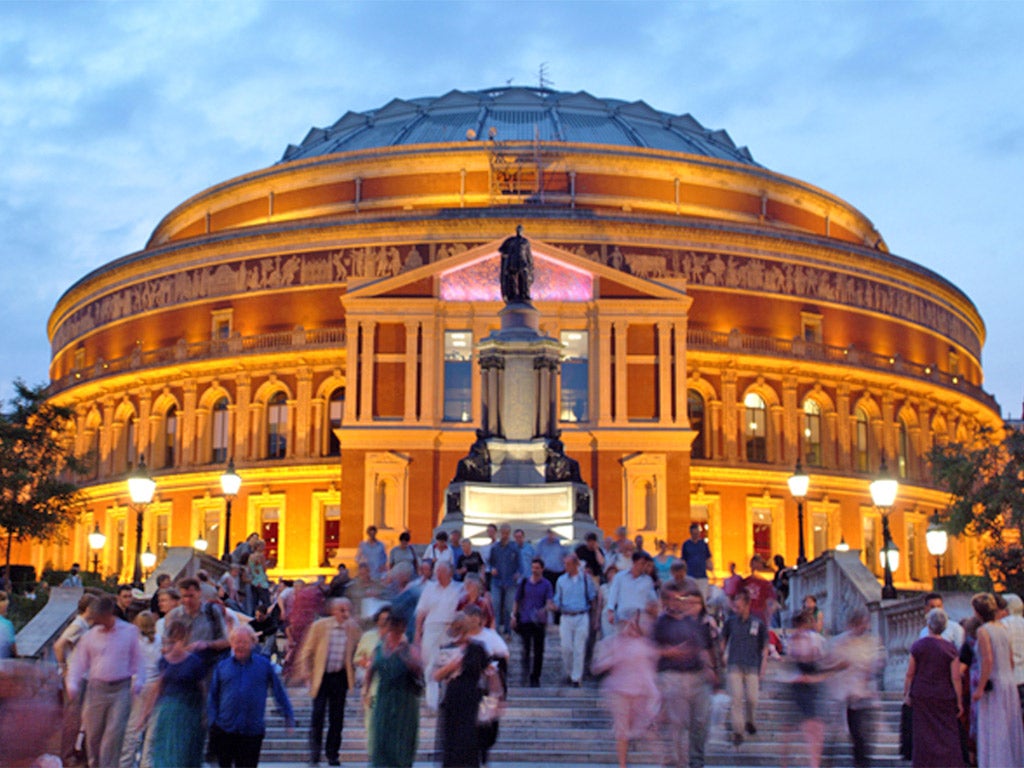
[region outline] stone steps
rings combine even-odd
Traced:
[[[509,697],[498,740],[491,752],[491,763],[612,764],[616,762],[610,715],[602,705],[599,683],[587,680],[579,690],[563,686],[557,632],[553,627],[547,639],[541,688],[531,688],[518,684],[519,641],[513,637]],[[791,717],[789,704],[782,698],[784,687],[775,680],[777,665],[771,667],[761,691],[757,720],[758,734],[745,740],[738,748],[733,746],[722,718],[712,722],[707,743],[706,764],[718,766],[806,765],[806,760],[799,751],[799,736],[788,730]],[[312,709],[305,689],[290,688],[298,725],[291,735],[268,707],[268,729],[261,760],[265,763],[304,763],[307,759],[306,734]],[[882,696],[872,753],[876,764],[882,768],[906,765],[898,756],[899,696],[893,693]],[[357,696],[350,695],[347,701],[341,758],[343,763],[366,764],[366,740],[362,712]],[[824,765],[845,766],[852,764],[844,717],[841,712],[828,710]],[[417,763],[433,764],[437,719],[422,706]],[[649,738],[631,744],[630,764],[661,765],[664,750],[659,739]]]

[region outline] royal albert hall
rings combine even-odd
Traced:
[[[847,542],[877,573],[882,521],[868,491],[884,459],[901,484],[889,521],[901,558],[894,580],[901,589],[929,586],[934,564],[925,547],[925,529],[947,497],[931,484],[924,456],[931,446],[1002,426],[997,403],[982,388],[983,321],[969,297],[941,276],[893,254],[865,214],[825,190],[765,168],[723,131],[634,102],[535,88],[512,87],[390,102],[375,111],[351,112],[286,149],[279,162],[201,191],[166,214],[143,249],[116,259],[73,283],[50,316],[52,399],[75,409],[74,441],[92,467],[83,484],[89,507],[68,542],[22,550],[25,562],[92,562],[86,534],[98,528],[107,538],[99,569],[129,577],[135,557],[135,524],[125,479],[143,457],[158,486],[144,514],[142,543],[160,557],[168,546],[190,546],[200,533],[218,554],[224,547],[226,502],[218,481],[230,459],[242,478],[227,537],[232,545],[253,530],[265,538],[279,576],[313,574],[350,555],[370,523],[390,545],[408,528],[414,542],[426,542],[444,514],[445,490],[481,423],[481,381],[474,345],[499,326],[498,245],[520,225],[531,242],[536,272],[532,294],[544,332],[565,345],[555,395],[565,449],[592,488],[594,517],[606,534],[621,524],[648,540],[684,541],[691,521],[704,523],[719,576],[731,560],[744,566],[751,554],[798,556],[798,507],[786,484],[799,462],[810,478],[803,509],[807,558]],[[948,572],[974,570],[971,542],[954,542],[944,564]]]

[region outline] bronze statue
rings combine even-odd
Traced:
[[[525,303],[530,303],[530,288],[533,281],[533,261],[529,240],[522,236],[522,226],[518,225],[514,236],[507,238],[501,245],[499,249],[501,256],[501,294],[506,303],[520,302]]]
[[[582,483],[579,462],[565,455],[564,444],[557,438],[549,440],[546,450],[545,482],[569,482]]]
[[[471,447],[468,455],[459,461],[453,482],[489,482],[491,474],[490,459],[489,452],[486,441],[486,436],[483,430],[477,429],[476,434],[477,438]]]

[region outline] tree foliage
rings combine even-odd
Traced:
[[[935,481],[950,492],[951,499],[944,524],[949,534],[956,536],[965,535],[981,537],[985,543],[981,553],[982,566],[997,580],[1005,585],[1019,585],[1024,578],[1024,549],[1021,532],[1024,521],[1024,431],[1008,430],[1002,440],[995,440],[991,430],[985,430],[974,447],[956,443],[933,447],[928,456]]]
[[[84,504],[74,477],[81,473],[81,465],[74,455],[67,428],[73,416],[71,409],[47,402],[44,386],[29,386],[17,379],[14,383],[15,394],[7,409],[0,411],[0,527],[6,535],[6,565],[9,566],[13,542],[34,539],[41,541],[59,541],[69,526],[75,522]]]

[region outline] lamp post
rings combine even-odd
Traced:
[[[133,578],[133,586],[142,589],[142,549],[143,515],[146,508],[151,502],[155,492],[156,484],[149,474],[144,461],[144,457],[140,456],[139,466],[128,476],[128,488],[131,501],[136,513],[136,554]]]
[[[936,576],[936,580],[941,579],[941,559],[946,553],[948,546],[948,534],[940,522],[938,510],[935,510],[932,521],[926,531],[925,535],[927,548],[930,554],[935,558]]]
[[[100,530],[98,523],[96,523],[94,531],[88,534],[88,543],[90,548],[93,552],[93,572],[99,575],[99,552],[105,545],[106,537]]]
[[[836,545],[835,550],[839,552],[849,552],[850,548],[849,544],[845,540],[845,536],[841,534],[841,541]]]
[[[151,550],[150,546],[148,543],[146,549],[141,556],[142,566],[144,570],[144,577],[148,578],[148,577],[155,565],[157,557]]]
[[[233,499],[238,493],[242,480],[235,470],[233,459],[229,459],[227,468],[220,478],[221,488],[226,500],[223,559],[228,562],[231,552],[230,539],[232,504]]]
[[[889,473],[884,450],[882,451],[878,477],[870,483],[869,488],[873,503],[882,512],[883,534],[883,546],[879,554],[884,572],[884,586],[882,592],[882,599],[895,599],[897,595],[893,582],[893,571],[898,568],[899,558],[899,550],[892,541],[889,526],[889,514],[897,496],[899,484],[896,478]]]
[[[798,458],[794,473],[787,480],[791,494],[797,501],[798,527],[798,555],[796,563],[798,567],[806,563],[804,522],[803,501],[807,493],[809,482],[809,476],[803,471],[801,463]]]
[[[201,552],[205,552],[208,547],[208,542],[203,535],[201,529],[194,542],[193,548]]]

